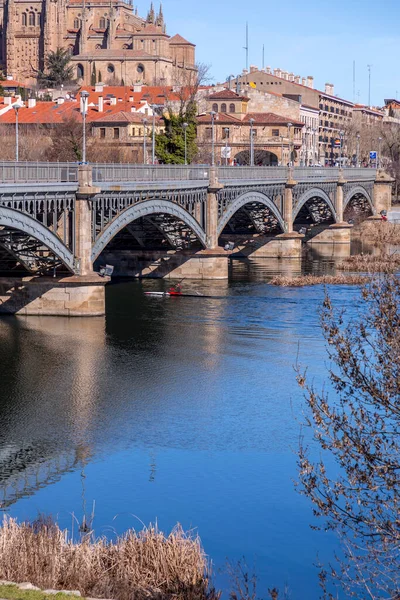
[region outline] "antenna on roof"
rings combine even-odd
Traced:
[[[371,107],[371,71],[372,65],[368,64],[370,65],[367,65],[368,70],[369,74],[369,84],[368,101],[368,106]]]
[[[246,52],[246,70],[248,70],[248,53],[249,49],[248,38],[248,22],[246,22],[246,44],[243,48]]]

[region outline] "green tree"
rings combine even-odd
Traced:
[[[187,159],[188,165],[193,160],[198,150],[196,140],[197,133],[196,122],[196,107],[192,103],[184,114],[178,115],[167,113],[162,116],[165,127],[164,132],[160,133],[156,136],[156,154],[159,161],[164,164],[184,164],[185,160],[185,130],[184,123],[186,123]]]
[[[45,62],[45,71],[40,71],[38,74],[38,80],[42,85],[58,87],[62,84],[69,82],[73,79],[73,66],[69,64],[70,62],[70,55],[67,49],[57,48],[57,51],[50,51],[47,56]]]
[[[94,61],[93,64],[91,78],[91,86],[95,86],[96,84],[96,66]]]

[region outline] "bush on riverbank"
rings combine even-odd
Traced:
[[[340,269],[346,271],[353,271],[369,273],[392,273],[400,269],[400,255],[398,254],[373,256],[366,254],[359,255],[355,255],[347,258],[337,267]]]
[[[0,528],[0,579],[17,582],[28,581],[41,588],[68,589],[79,590],[82,595],[100,598],[114,598],[119,600],[218,600],[219,594],[209,586],[210,565],[202,547],[199,537],[185,532],[178,526],[167,536],[152,526],[138,533],[130,530],[113,543],[103,539],[91,540],[87,538],[75,543],[54,522],[17,523],[15,519],[5,517]]]
[[[298,277],[275,276],[269,283],[274,286],[291,287],[299,287],[317,285],[323,284],[328,285],[362,285],[368,282],[369,278],[365,276],[354,275],[339,275],[335,276],[329,275],[306,275]]]

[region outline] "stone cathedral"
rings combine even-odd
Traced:
[[[79,83],[90,84],[92,78],[108,83],[131,85],[141,83],[152,85],[175,85],[184,82],[184,74],[195,73],[195,46],[179,35],[171,37],[167,34],[162,8],[156,13],[152,4],[146,18],[141,18],[131,3],[121,0],[0,0],[0,61],[4,74],[26,83],[34,83],[39,70],[43,69],[46,54],[60,47],[67,48],[70,53],[75,77]]]

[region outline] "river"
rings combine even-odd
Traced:
[[[296,457],[305,404],[295,380],[294,365],[297,359],[309,368],[317,386],[325,380],[326,353],[317,315],[323,296],[323,287],[281,288],[268,285],[268,278],[274,271],[299,272],[298,262],[245,261],[234,264],[229,282],[187,282],[184,287],[215,297],[206,299],[188,298],[146,298],[142,291],[164,289],[169,283],[158,280],[120,282],[107,288],[107,318],[80,319],[7,317],[0,319],[0,499],[4,511],[21,519],[34,519],[39,512],[54,515],[62,526],[76,529],[85,509],[89,514],[94,506],[95,533],[109,536],[156,521],[161,529],[168,531],[177,523],[197,530],[212,561],[217,584],[226,589],[227,578],[223,568],[227,559],[233,562],[244,556],[260,577],[259,596],[266,598],[266,587],[287,585],[294,599],[320,597],[315,561],[331,559],[338,543],[331,534],[311,530],[312,510],[309,502],[295,491]],[[341,306],[353,310],[356,291],[348,286],[330,288],[333,298]],[[329,261],[306,264],[329,272],[333,265]]]

